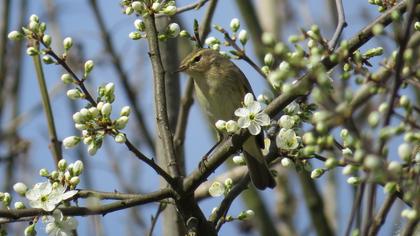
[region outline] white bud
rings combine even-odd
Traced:
[[[400,145],[399,145],[398,149],[398,153],[400,157],[403,161],[408,162],[410,161],[411,153],[411,148],[409,144],[405,143],[404,143]]]
[[[226,130],[226,121],[222,120],[218,120],[215,124],[215,125],[217,129],[217,130],[222,131]]]
[[[39,17],[37,15],[33,14],[32,14],[29,19],[30,22],[39,22]]]
[[[25,209],[26,208],[24,203],[20,201],[16,202],[14,204],[15,209]]]
[[[246,30],[241,30],[239,33],[238,37],[242,45],[245,45],[247,43],[248,39],[248,34]]]
[[[45,34],[42,39],[42,40],[45,44],[48,48],[50,46],[52,41],[52,37],[49,35]]]
[[[322,176],[325,172],[325,170],[321,168],[316,168],[318,169],[314,169],[311,173],[311,177],[312,179],[316,179]]]
[[[289,158],[282,158],[281,161],[281,165],[284,167],[288,168],[292,168],[294,165],[293,161]]]
[[[230,28],[231,28],[233,32],[237,32],[240,27],[240,23],[239,19],[235,18],[233,18],[230,23]]]
[[[124,143],[126,141],[126,137],[125,134],[121,133],[119,133],[115,136],[114,140],[118,143]]]
[[[126,116],[122,116],[118,118],[115,122],[115,128],[119,130],[124,129],[126,126],[128,122],[129,118]]]
[[[172,5],[168,6],[163,9],[163,13],[167,14],[167,15],[171,16],[175,14],[177,10],[176,6],[175,6]]]
[[[104,104],[104,102],[98,102],[97,105],[97,109],[100,110],[101,110]]]
[[[343,156],[350,157],[354,154],[353,153],[352,150],[348,148],[344,148],[343,150],[342,148],[342,152]]]
[[[73,174],[77,176],[78,176],[82,173],[84,169],[84,165],[82,161],[78,160],[75,163],[74,161],[73,168]]]
[[[80,178],[77,176],[73,176],[75,177],[71,177],[69,182],[71,182],[69,183],[73,186],[75,186],[80,183]]]
[[[214,45],[215,44],[220,44],[220,41],[216,38],[212,36],[207,38],[206,37],[205,44],[206,44],[210,46]]]
[[[245,159],[243,155],[235,155],[232,159],[235,164],[240,165],[246,165]]]
[[[131,6],[135,11],[140,12],[143,10],[143,5],[138,1],[134,1],[136,2],[132,2]]]
[[[48,177],[49,175],[49,173],[47,169],[43,168],[41,170],[40,168],[39,175],[43,177]]]
[[[180,32],[180,26],[176,23],[171,23],[170,25],[169,23],[168,30],[170,37],[174,37],[173,38],[178,36]]]
[[[285,115],[281,116],[278,122],[279,126],[283,128],[290,129],[295,125],[295,121],[293,117],[288,115]]]
[[[269,32],[264,32],[262,35],[262,40],[263,44],[268,45],[274,45],[275,43],[275,38],[273,34]]]
[[[63,40],[63,44],[65,51],[67,51],[72,47],[73,43],[72,39],[71,37],[67,37]]]
[[[131,15],[133,12],[134,11],[132,7],[126,7],[124,11],[125,14],[127,15]]]
[[[99,115],[99,110],[95,107],[90,107],[88,110],[91,116],[95,118],[96,117]]]
[[[139,31],[144,31],[145,29],[145,23],[140,19],[136,19],[134,22],[134,24],[135,28]]]
[[[264,61],[265,65],[270,66],[272,66],[274,63],[274,58],[273,54],[269,53],[267,53],[264,58]]]
[[[89,144],[88,149],[88,154],[92,156],[95,155],[98,149],[97,145],[94,144],[94,143],[90,143],[92,144]]]
[[[115,86],[114,83],[110,82],[111,83],[107,83],[104,88],[105,88],[105,95],[109,96],[110,95],[112,94],[113,95],[115,90]]]
[[[19,182],[13,185],[13,187],[14,191],[20,195],[23,196],[25,195],[28,189],[26,185],[24,183],[20,182]]]
[[[24,35],[18,31],[12,31],[8,34],[8,38],[11,40],[16,41],[20,40],[24,38]]]
[[[388,109],[389,105],[386,103],[381,103],[379,106],[378,111],[382,113],[383,113]]]
[[[130,39],[137,40],[142,38],[142,35],[138,32],[130,32],[128,36],[129,36]]]
[[[225,185],[217,181],[214,181],[209,188],[208,193],[209,191],[210,196],[215,197],[222,196],[224,194],[225,190]]]
[[[160,5],[160,3],[158,2],[154,2],[152,5],[151,9],[155,11],[157,11],[159,9]]]
[[[38,50],[33,47],[28,47],[26,51],[26,53],[30,56],[37,56],[39,52],[38,51]]]
[[[129,116],[131,111],[131,108],[128,106],[124,106],[121,110],[120,115],[123,116]]]
[[[79,99],[84,97],[83,93],[80,90],[76,89],[71,89],[69,90],[68,90],[66,94],[68,98],[72,99],[73,100]]]
[[[59,170],[61,171],[65,171],[67,167],[67,161],[65,159],[61,159],[58,163],[57,165]]]
[[[354,166],[349,164],[347,165],[343,168],[342,173],[345,175],[349,175],[353,174],[356,170],[357,168]]]
[[[354,177],[353,175],[351,178],[350,176],[347,180],[347,183],[351,185],[358,185],[361,181],[359,177]]]
[[[109,103],[104,103],[101,109],[101,112],[103,116],[109,116],[111,114],[112,110],[112,105]]]
[[[85,77],[93,70],[94,66],[94,62],[91,60],[87,60],[89,61],[86,61],[84,65]]]
[[[64,84],[68,84],[73,83],[73,79],[70,74],[69,74],[66,73],[62,75],[60,79],[61,79],[61,80]]]
[[[227,132],[232,134],[235,133],[240,130],[240,128],[237,122],[232,120],[230,120],[226,122],[226,130]]]
[[[63,141],[63,146],[67,149],[75,147],[81,140],[81,138],[77,136],[70,136],[66,138]]]

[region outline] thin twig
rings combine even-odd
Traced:
[[[345,236],[349,236],[351,232],[351,230],[353,223],[354,219],[356,216],[357,210],[358,212],[361,208],[361,205],[364,193],[365,186],[364,188],[365,183],[363,182],[358,186],[357,190],[355,199],[354,199],[352,208],[348,223],[345,231]]]
[[[392,194],[388,195],[379,211],[376,216],[369,230],[368,236],[376,236],[380,228],[384,223],[388,213],[396,198],[396,196],[395,194]]]
[[[54,118],[49,97],[44,74],[41,61],[39,55],[36,56],[32,56],[36,72],[38,82],[42,100],[42,102],[46,117],[47,120],[48,130],[50,141],[50,145],[55,163],[56,165],[62,158],[61,142],[58,139],[55,125]]]
[[[152,236],[153,234],[154,229],[160,214],[164,211],[166,207],[166,203],[161,202],[159,205],[157,210],[154,216],[153,215],[151,219],[152,221],[151,226],[149,231],[148,236]]]
[[[333,51],[336,46],[341,35],[343,31],[343,30],[347,25],[345,18],[344,8],[343,7],[342,0],[335,0],[337,11],[338,16],[338,20],[336,29],[331,39],[328,43],[328,46],[331,51]]]

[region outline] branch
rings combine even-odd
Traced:
[[[193,10],[197,10],[199,9],[206,4],[209,0],[201,0],[194,3],[193,3],[186,5],[182,7],[177,8],[176,14],[178,14],[182,13],[186,11]],[[160,16],[162,15],[157,15]]]
[[[344,10],[342,2],[342,0],[335,0],[337,11],[338,17],[338,21],[336,29],[331,39],[328,43],[329,48],[332,52],[336,46],[341,35],[343,31],[343,30],[347,25],[345,18]]]
[[[388,195],[382,206],[376,216],[370,227],[368,235],[371,236],[376,236],[380,228],[384,223],[388,213],[394,202],[396,198],[396,195],[394,194],[390,194],[392,195]]]
[[[39,55],[35,56],[32,56],[35,68],[40,91],[42,100],[42,103],[47,120],[48,130],[50,141],[50,148],[51,148],[55,163],[56,165],[62,159],[62,155],[61,144],[57,136],[53,114],[46,84],[43,70],[41,61]],[[40,47],[37,44],[36,47]]]
[[[104,215],[109,213],[139,205],[143,205],[148,203],[160,201],[169,198],[175,198],[175,193],[170,189],[166,188],[158,191],[146,194],[135,196],[135,197],[107,204],[97,206],[83,207],[67,207],[59,208],[65,216],[76,216],[99,215]],[[42,209],[36,208],[29,208],[27,209],[22,209],[18,210],[14,209],[0,209],[0,218],[19,219],[25,217],[33,217],[43,215],[51,215],[53,212],[47,212]]]
[[[169,127],[169,123],[166,100],[165,80],[165,71],[163,67],[162,60],[160,54],[159,44],[157,35],[157,31],[155,21],[155,17],[152,12],[151,15],[144,17],[149,48],[149,54],[151,61],[153,70],[154,84],[154,92],[156,116],[156,120],[158,128],[158,134],[161,138],[163,144],[164,154],[169,161],[168,168],[172,176],[176,178],[180,176],[180,171],[178,168],[175,152],[173,141],[173,137]]]

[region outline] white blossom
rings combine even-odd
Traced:
[[[63,200],[66,200],[74,196],[77,192],[76,190],[66,191],[66,187],[59,185],[54,188],[50,182],[39,183],[35,184],[33,188],[27,191],[25,195],[28,200],[31,207],[36,208],[41,208],[46,211],[53,211],[59,203],[60,204]]]
[[[52,216],[47,216],[45,221],[46,225],[46,229],[45,227],[46,233],[50,236],[69,236],[73,235],[72,231],[76,229],[78,225],[78,223],[76,219],[72,217],[68,216],[63,216],[62,212],[58,209],[53,212]]]
[[[252,135],[258,135],[261,131],[261,126],[267,126],[270,124],[270,120],[269,116],[265,113],[261,111],[261,105],[259,102],[255,101],[253,95],[249,93],[245,95],[244,102],[245,107],[237,109],[234,114],[239,117],[238,122],[239,127],[243,128],[247,128]]]
[[[286,150],[292,150],[297,148],[299,144],[298,139],[294,130],[290,129],[282,128],[276,137],[276,144],[278,148]]]

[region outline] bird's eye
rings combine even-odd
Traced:
[[[199,55],[194,58],[193,59],[193,63],[196,63],[200,61],[201,59],[201,55]]]

